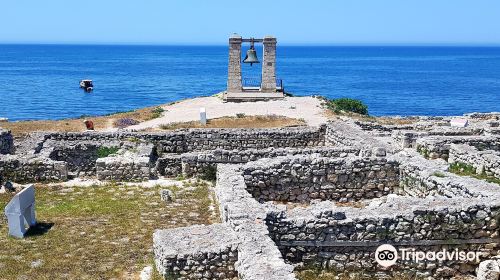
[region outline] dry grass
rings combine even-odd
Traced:
[[[92,120],[96,130],[103,130],[113,128],[116,120],[123,118],[130,118],[141,122],[157,118],[161,116],[161,111],[156,107],[148,107],[132,111],[117,113],[104,116],[98,116],[94,117],[90,116],[83,116],[80,118],[74,119],[52,120],[29,121],[11,122],[1,123],[0,127],[11,130],[15,136],[22,136],[32,132],[39,131],[73,132],[80,132],[86,130],[86,128],[83,122],[84,119]]]
[[[202,125],[197,121],[178,123],[173,123],[160,126],[160,130],[172,130],[184,128],[269,128],[286,127],[307,125],[305,121],[303,120],[274,115],[258,116],[245,116],[243,115],[238,117],[226,117],[211,119],[207,121],[207,125]]]
[[[356,274],[350,275],[346,275],[344,274],[340,275],[336,273],[328,271],[323,271],[316,269],[307,269],[296,272],[296,275],[299,280],[361,280],[374,279],[373,273],[368,273],[362,276],[361,271],[357,271]],[[413,280],[424,279],[421,277],[413,276],[401,274],[402,275],[394,275],[383,279],[392,280]]]
[[[188,181],[180,187],[170,187],[175,195],[174,201],[168,204],[160,200],[159,191],[163,187],[157,186],[149,188],[113,184],[102,186],[65,188],[59,187],[36,186],[37,218],[39,222],[54,225],[44,234],[33,234],[22,240],[7,237],[7,228],[5,220],[0,220],[0,279],[137,279],[139,272],[147,265],[153,265],[152,244],[152,234],[155,229],[180,227],[196,224],[209,224],[218,221],[214,212],[208,183],[201,181]],[[12,196],[11,194],[0,194],[0,208],[3,209]],[[155,279],[159,279],[160,275],[155,275]],[[39,266],[33,265],[38,262]]]

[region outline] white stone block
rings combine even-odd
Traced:
[[[455,118],[450,121],[450,125],[453,127],[467,127],[468,125],[468,121],[467,119],[459,118]]]
[[[23,238],[29,227],[36,225],[35,204],[35,190],[33,184],[15,195],[5,208],[5,214],[8,220],[9,235],[19,238]],[[28,228],[24,226],[27,224]]]

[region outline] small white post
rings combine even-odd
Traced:
[[[200,107],[200,122],[202,125],[206,125],[207,123],[206,110],[203,106],[201,109]]]

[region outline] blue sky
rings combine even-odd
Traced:
[[[268,34],[275,35],[281,44],[337,44],[360,45],[401,44],[414,45],[419,44],[500,45],[500,1],[496,0],[312,0],[305,1],[265,0],[249,0],[243,1],[231,0],[134,0],[87,0],[83,1],[63,0],[6,0],[1,3],[2,15],[0,19],[0,43],[108,43],[161,44],[226,44],[228,36],[234,32],[247,36],[259,37]]]

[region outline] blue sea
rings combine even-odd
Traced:
[[[40,119],[58,119],[91,115],[100,115],[160,104],[181,99],[211,95],[224,90],[226,86],[228,51],[226,46],[138,46],[16,45],[0,45],[0,116],[15,120]],[[348,97],[360,99],[367,104],[371,115],[454,115],[477,111],[482,112],[500,111],[500,48],[490,47],[318,47],[278,46],[277,72],[279,78],[283,79],[286,90],[296,95],[321,95],[331,98]],[[94,79],[95,92],[85,93],[79,87],[79,80],[86,78]],[[243,77],[250,78],[260,77],[260,65],[244,66]],[[260,59],[263,52],[258,48]]]

